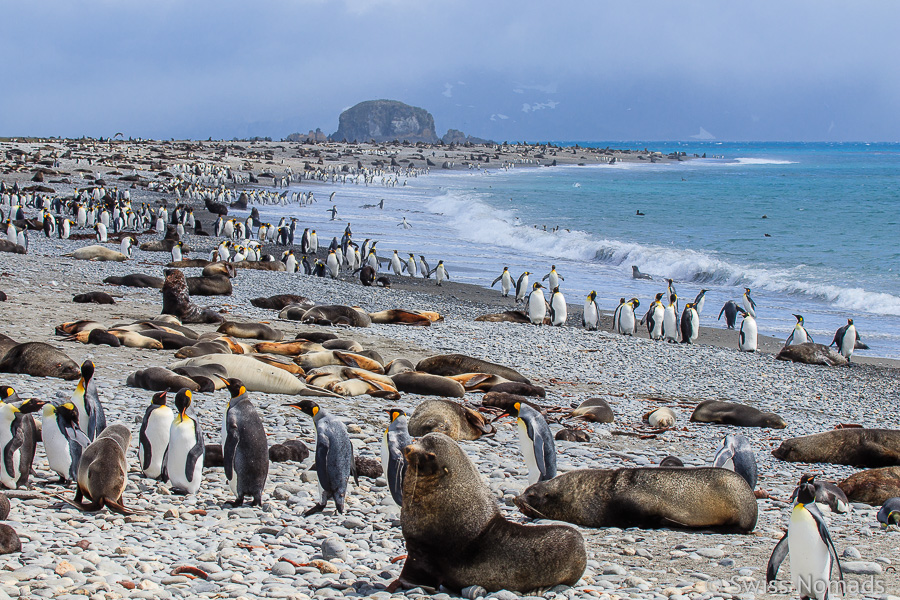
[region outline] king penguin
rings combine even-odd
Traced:
[[[615,325],[617,333],[629,336],[633,336],[636,330],[635,309],[641,304],[637,298],[633,298],[619,307]]]
[[[77,407],[79,419],[79,427],[92,442],[106,427],[106,422],[104,410],[100,402],[96,382],[94,378],[95,366],[92,361],[88,360],[81,365],[81,372],[82,376],[70,401]]]
[[[882,525],[882,527],[886,528],[892,525],[896,526],[900,526],[900,497],[895,497],[885,500],[877,515],[877,519]]]
[[[767,567],[767,584],[775,581],[779,569],[787,554],[791,555],[791,579],[796,592],[803,598],[826,600],[831,584],[833,566],[837,566],[839,580],[843,583],[843,575],[837,552],[826,525],[824,518],[815,503],[815,489],[810,483],[802,483],[796,493],[797,501],[792,510],[788,530],[772,551]]]
[[[797,321],[790,335],[785,342],[784,347],[790,346],[792,344],[801,344],[814,341],[812,337],[804,327],[804,319],[802,315],[796,314],[792,315],[797,319]]]
[[[723,440],[713,460],[713,467],[723,468],[733,471],[746,480],[752,490],[756,488],[757,480],[757,467],[756,458],[748,440],[745,436],[738,434],[727,434]]]
[[[585,302],[583,313],[582,324],[585,329],[594,331],[599,328],[599,308],[596,302],[596,291],[592,290],[588,295]]]
[[[414,441],[408,433],[408,425],[406,412],[398,408],[392,408],[387,410],[390,420],[390,424],[384,431],[381,456],[382,465],[388,484],[391,498],[398,506],[402,506],[402,485],[406,467],[406,460],[402,450]]]
[[[558,274],[554,265],[551,266],[551,271],[542,278],[542,281],[545,281],[549,279],[548,288],[552,290],[559,286],[559,281],[565,279],[560,275]]]
[[[665,310],[661,301],[663,293],[658,293],[645,314],[641,321],[642,324],[646,323],[650,339],[655,340],[661,339],[663,334],[663,321]]]
[[[527,291],[530,289],[529,284],[529,276],[531,273],[527,271],[524,271],[517,280],[516,285],[516,294],[515,298],[517,302],[524,300],[529,292]]]
[[[443,263],[443,260],[439,260],[439,261],[433,272],[435,276],[438,287],[442,285],[443,280],[447,279],[448,281],[450,278],[449,274],[446,269]]]
[[[78,466],[83,449],[91,442],[78,426],[78,411],[73,403],[68,402],[58,406],[48,402],[43,406],[41,435],[50,468],[58,474],[60,478],[59,484],[77,480]]]
[[[227,406],[222,429],[222,442],[225,475],[231,489],[236,496],[233,506],[242,506],[245,495],[252,497],[251,506],[260,506],[264,487],[267,479],[269,463],[267,435],[263,423],[249,397],[243,382],[238,379],[220,377],[225,384],[231,396]]]
[[[543,285],[539,282],[534,282],[532,292],[528,295],[527,309],[527,313],[531,323],[537,325],[542,325],[546,314],[546,302],[543,291]]]
[[[192,402],[192,392],[184,387],[176,394],[174,402],[177,412],[170,429],[169,442],[165,460],[165,476],[171,483],[176,492],[186,494],[195,494],[199,489],[202,482],[202,471],[204,459],[204,438],[199,421],[189,416],[187,411]]]
[[[493,287],[498,281],[501,282],[501,287],[503,296],[506,297],[508,296],[513,284],[512,277],[509,271],[509,267],[504,267],[504,269],[500,276],[499,276],[492,282],[491,287]]]
[[[734,301],[730,300],[723,305],[717,320],[721,320],[723,314],[725,315],[727,328],[731,330],[735,328],[736,319],[738,311],[738,306]]]
[[[358,480],[352,444],[346,426],[340,420],[323,410],[313,401],[305,399],[298,403],[288,404],[286,406],[295,408],[312,417],[316,433],[315,467],[319,489],[319,502],[305,512],[304,517],[320,512],[324,509],[329,498],[333,499],[338,512],[343,513],[345,496],[349,477],[352,475],[357,486]]]
[[[27,399],[17,407],[10,403],[19,400],[18,396],[12,388],[4,388],[0,405],[0,450],[2,450],[2,462],[0,462],[0,484],[11,489],[27,486],[30,475],[38,437],[37,427],[31,413],[40,409],[46,403],[35,399]]]
[[[694,303],[687,303],[682,314],[681,321],[681,327],[682,343],[687,344],[693,344],[698,337],[700,329],[699,320],[699,315]]]
[[[842,356],[846,358],[849,364],[859,336],[852,319],[848,319],[847,325],[839,328],[835,334],[832,345],[836,345]]]
[[[163,471],[163,460],[168,445],[172,424],[175,418],[174,412],[166,403],[166,391],[162,391],[153,395],[150,406],[146,409],[139,432],[138,455],[140,466],[145,476],[154,479],[160,478]]]
[[[738,347],[740,351],[749,352],[755,352],[758,348],[758,332],[756,320],[753,315],[750,314],[742,308],[738,307],[737,310],[743,315],[743,319],[741,325],[739,333],[739,342]]]
[[[663,313],[662,336],[665,341],[673,343],[678,341],[677,297],[673,294],[669,298],[669,302],[666,306]]]
[[[698,315],[702,315],[703,308],[705,304],[705,296],[708,289],[702,289],[695,298],[694,302],[693,302],[695,310],[697,311]]]
[[[517,401],[508,410],[510,415],[516,417],[519,434],[520,448],[528,468],[528,484],[531,485],[539,481],[550,480],[556,476],[556,453],[554,437],[546,421],[539,411],[529,405]]]
[[[742,297],[742,301],[743,307],[747,313],[749,313],[752,317],[756,318],[756,305],[750,295],[751,293],[751,288],[747,287],[749,288],[745,288],[745,292]]]
[[[567,318],[567,305],[564,297],[558,286],[553,288],[549,305],[550,310],[551,326],[561,326],[565,325]]]

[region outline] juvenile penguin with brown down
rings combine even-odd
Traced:
[[[84,449],[79,464],[77,474],[77,488],[74,500],[74,504],[84,511],[96,511],[106,506],[112,510],[123,514],[131,512],[124,506],[122,497],[127,481],[128,467],[126,453],[131,441],[131,433],[128,427],[119,422],[104,429],[92,443]],[[84,497],[91,500],[91,504],[81,504]]]
[[[403,483],[403,504],[401,512],[401,526],[407,549],[407,558],[399,578],[389,588],[390,592],[401,586],[435,589],[441,586],[457,591],[470,586],[480,586],[491,592],[504,589],[523,593],[541,588],[576,584],[585,570],[587,561],[584,539],[576,529],[563,525],[522,525],[506,520],[499,511],[493,495],[467,456],[451,438],[433,432],[405,448],[404,453],[408,466]]]

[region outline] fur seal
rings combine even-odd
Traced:
[[[89,331],[93,329],[107,329],[103,324],[89,320],[79,320],[72,322],[67,322],[56,326],[55,331],[56,335],[69,335],[85,331]]]
[[[14,347],[19,344],[19,343],[4,334],[0,334],[0,359],[2,359],[8,351]]]
[[[74,501],[83,511],[99,511],[104,505],[116,512],[123,513],[131,512],[123,506],[122,496],[127,482],[128,467],[126,453],[131,441],[131,433],[127,426],[117,423],[106,427],[92,443],[83,450],[77,473],[77,488]],[[86,497],[92,502],[87,505],[82,504],[82,497]]]
[[[711,400],[706,400],[697,405],[690,418],[690,422],[713,423],[746,427],[761,427],[779,429],[785,429],[787,425],[783,418],[774,413],[760,411],[753,407],[744,404]]]
[[[848,428],[833,430],[821,433],[786,440],[771,453],[778,459],[790,462],[821,463],[840,464],[861,467],[871,468],[900,465],[900,431],[881,429]]]
[[[685,467],[684,463],[680,458],[670,455],[665,457],[660,461],[659,466],[662,467],[672,467],[670,468],[679,467]]]
[[[98,291],[95,291],[73,296],[73,302],[78,303],[94,303],[104,305],[114,305],[115,302],[112,296],[107,293]]]
[[[306,353],[326,351],[326,348],[321,344],[304,340],[284,341],[273,342],[266,341],[257,343],[253,345],[256,352],[284,356],[296,357]]]
[[[590,437],[588,433],[582,430],[569,428],[563,428],[556,433],[554,439],[557,441],[564,441],[571,442],[586,443],[590,441]]]
[[[176,269],[165,270],[165,281],[162,289],[163,299],[162,313],[177,316],[182,323],[220,323],[225,320],[220,314],[208,309],[201,309],[191,302],[185,278],[182,272]]]
[[[448,377],[460,383],[467,392],[476,391],[489,392],[496,386],[510,381],[500,376],[483,373],[466,373],[458,375],[449,375]]]
[[[99,245],[93,245],[80,248],[71,254],[65,256],[71,256],[78,260],[103,261],[117,261],[119,262],[128,260],[128,257],[118,251]]]
[[[210,261],[203,259],[181,259],[183,260],[170,262],[165,265],[166,268],[203,268],[210,264]]]
[[[415,394],[457,398],[463,398],[466,391],[460,383],[446,377],[413,371],[407,371],[391,377],[398,391]]]
[[[585,571],[587,558],[584,539],[576,529],[563,525],[523,525],[506,520],[499,511],[492,492],[483,481],[471,461],[453,440],[439,433],[431,433],[403,450],[408,464],[403,484],[403,504],[401,512],[401,527],[408,554],[398,580],[388,588],[426,586],[433,589],[442,586],[458,591],[470,586],[480,586],[490,592],[503,589],[523,592],[559,585],[574,585]]]
[[[169,331],[161,329],[142,329],[139,333],[141,336],[158,341],[162,344],[163,349],[173,349],[177,350],[185,347],[189,347],[198,343],[196,339],[192,339],[177,333],[173,333]],[[117,329],[111,329],[110,332],[115,332]]]
[[[212,364],[218,364],[225,368],[228,378],[240,379],[248,391],[257,392],[309,396],[318,396],[339,397],[339,395],[321,388],[306,383],[282,369],[277,368],[247,356],[228,354],[214,354],[198,357],[185,359],[170,365],[170,369],[182,367],[200,367]]]
[[[222,275],[210,275],[212,276],[194,277],[187,277],[186,280],[188,287],[189,294],[195,296],[230,296],[233,292],[233,286],[230,278]]]
[[[900,467],[895,466],[867,470],[855,473],[839,483],[838,487],[846,494],[850,501],[865,503],[874,506],[878,506],[884,503],[889,498],[900,496]]]
[[[220,468],[224,467],[224,451],[221,444],[216,444],[206,443],[204,446],[204,459],[203,466],[206,468]]]
[[[19,254],[26,254],[26,248],[22,246],[11,242],[5,239],[0,239],[0,252],[5,252]]]
[[[21,542],[18,535],[12,527],[5,523],[0,523],[0,555],[21,552]]]
[[[824,345],[810,342],[799,344],[795,344],[783,347],[775,356],[776,360],[789,361],[807,364],[829,366],[842,366],[846,365],[848,361],[838,352]]]
[[[262,323],[241,323],[233,321],[226,321],[218,327],[217,332],[234,337],[244,339],[256,339],[277,342],[281,341],[284,337],[284,333],[281,331]]]
[[[53,377],[68,380],[75,380],[80,378],[81,374],[79,366],[63,352],[46,343],[38,342],[25,342],[17,345],[8,350],[0,361],[0,372],[25,374],[37,377]]]
[[[499,392],[491,391],[486,393],[482,399],[482,405],[500,408],[507,412],[516,402],[530,406],[540,413],[544,413],[542,407],[521,396],[504,392]]]
[[[11,507],[10,502],[8,498],[4,493],[0,492],[0,521],[6,520],[10,513]]]
[[[272,462],[302,462],[307,459],[310,453],[306,445],[301,440],[296,439],[292,440],[288,440],[279,444],[275,444],[269,447],[269,460]]]
[[[515,394],[521,396],[538,397],[542,398],[546,397],[546,390],[542,387],[515,381],[505,381],[492,386],[490,391],[492,391]]]
[[[384,366],[385,374],[391,377],[401,373],[415,371],[415,367],[412,362],[404,358],[398,358],[391,361]]]
[[[510,381],[530,384],[531,382],[514,369],[497,364],[461,354],[448,354],[434,356],[420,360],[415,370],[438,375],[450,376],[471,373],[482,373],[498,375]]]
[[[362,345],[354,340],[344,339],[330,339],[332,340],[327,340],[321,343],[322,349],[335,350],[341,350],[353,353],[360,353],[364,351],[364,349]]]
[[[438,313],[430,311],[407,310],[401,309],[391,309],[378,312],[368,313],[373,323],[380,324],[398,324],[420,326],[429,326],[434,322],[442,321],[443,317]]]
[[[198,342],[191,346],[187,346],[180,349],[175,353],[175,358],[189,358],[203,356],[210,354],[232,354],[230,345],[224,340],[218,339],[216,340],[202,341]]]
[[[303,331],[296,334],[295,340],[304,340],[324,344],[324,342],[331,340],[338,339],[336,334],[326,331]]]
[[[318,325],[347,325],[355,327],[369,327],[372,321],[368,314],[352,307],[340,305],[325,305],[321,306],[315,306],[304,313],[300,320],[302,323],[310,323]]]
[[[513,310],[511,311],[505,311],[501,313],[494,313],[482,315],[475,318],[475,322],[509,322],[514,323],[529,324],[530,320],[528,316],[524,311]]]
[[[289,294],[281,294],[268,297],[259,297],[250,300],[251,304],[256,307],[266,309],[281,310],[287,306],[292,305],[308,305],[307,310],[313,307],[314,303],[304,296]]]
[[[720,532],[751,533],[755,527],[758,515],[757,501],[747,482],[733,471],[712,467],[692,468],[643,467],[610,470],[592,469],[570,471],[550,480],[531,485],[513,501],[522,513],[531,517],[565,521],[586,527],[637,527],[646,528],[669,527],[693,529],[712,529]]]
[[[647,422],[651,426],[657,428],[669,428],[674,427],[677,421],[677,415],[673,409],[666,407],[661,407],[647,413],[643,416],[643,420]]]
[[[569,418],[578,418],[589,422],[604,423],[610,423],[614,422],[615,418],[613,411],[606,401],[598,397],[590,398],[584,401],[576,408],[569,413]]]
[[[200,391],[200,385],[188,377],[176,373],[168,369],[161,367],[150,367],[150,368],[139,370],[129,375],[126,380],[126,385],[130,387],[134,387],[151,391],[165,391],[176,392],[182,388],[186,388],[192,391]]]
[[[227,372],[225,368],[217,364],[209,364],[201,367],[178,367],[171,371],[177,374],[186,377],[194,381],[199,387],[198,392],[211,392],[220,389],[225,386],[220,379],[226,376]]]
[[[140,244],[139,249],[143,251],[156,252],[171,252],[173,248],[178,242],[178,240],[173,238],[164,238],[164,239],[148,241]],[[190,253],[194,250],[185,244],[181,249],[184,254]]]
[[[235,264],[222,262],[216,262],[214,263],[210,263],[203,265],[202,276],[207,277],[224,276],[230,278],[234,278],[236,275]]]
[[[451,400],[433,399],[428,399],[419,404],[414,411],[408,422],[408,430],[411,436],[418,437],[423,436],[431,432],[443,433],[455,440],[476,440],[484,434],[494,433],[494,429],[480,413]]]
[[[129,287],[146,288],[152,288],[161,289],[165,281],[161,278],[138,273],[122,276],[110,276],[104,279],[104,283]]]

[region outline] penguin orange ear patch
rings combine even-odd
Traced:
[[[312,409],[313,416],[314,416],[319,412],[319,408],[318,406],[314,406]]]
[[[243,386],[241,386],[239,390],[239,395],[244,395],[242,394],[246,393],[246,388]]]
[[[190,399],[192,397],[192,393],[190,390],[186,390],[185,392],[185,396]]]

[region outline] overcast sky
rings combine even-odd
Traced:
[[[386,97],[423,107],[434,114],[438,136],[450,128],[498,140],[687,140],[702,134],[719,140],[900,141],[899,2],[766,1],[535,1],[433,0],[133,1],[129,0],[16,2],[0,0],[4,25],[0,39],[0,135],[110,136],[121,131],[126,137],[179,138],[280,137],[318,127],[330,134],[337,129],[339,112],[361,101]]]

